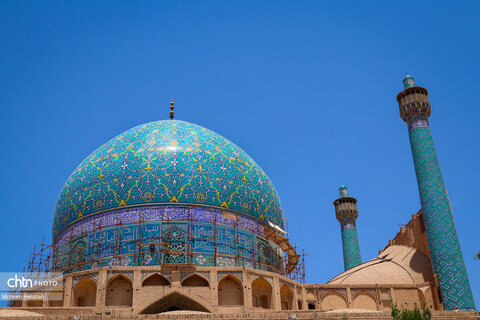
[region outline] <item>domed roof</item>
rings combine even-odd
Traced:
[[[54,237],[66,226],[86,216],[100,212],[126,206],[138,206],[158,204],[187,204],[218,207],[243,213],[275,224],[284,229],[284,220],[280,200],[272,183],[265,173],[247,153],[221,135],[195,124],[176,120],[167,120],[147,123],[128,130],[114,138],[96,150],[81,163],[68,179],[60,193],[55,210],[53,228]]]
[[[433,281],[433,273],[430,260],[419,250],[411,247],[400,245],[390,245],[375,258],[371,260],[361,264],[342,273],[331,280],[326,284],[346,284],[350,285],[365,284],[411,284],[418,285],[426,282]]]

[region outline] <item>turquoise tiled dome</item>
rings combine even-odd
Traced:
[[[139,206],[165,204],[187,204],[218,207],[231,210],[271,222],[284,228],[284,219],[279,197],[270,179],[248,154],[227,139],[201,126],[178,120],[168,120],[148,123],[130,129],[111,140],[96,150],[81,163],[68,179],[59,195],[54,216],[53,233],[54,237],[67,226],[82,218],[96,213],[127,206]]]

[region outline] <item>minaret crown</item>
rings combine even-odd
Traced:
[[[403,120],[408,123],[408,129],[411,130],[420,127],[428,127],[428,119],[431,113],[431,107],[428,98],[428,90],[422,87],[415,85],[414,78],[408,74],[403,80],[403,82],[405,89],[397,95],[397,101],[399,104],[400,115]]]

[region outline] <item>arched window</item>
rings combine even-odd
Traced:
[[[243,305],[243,293],[242,284],[240,280],[233,276],[228,275],[222,278],[218,284],[218,305]]]
[[[75,286],[73,292],[73,298],[72,305],[78,307],[88,307],[95,306],[96,302],[96,298],[97,284],[92,278],[88,277],[83,277]]]
[[[121,275],[116,277],[115,277],[110,280],[107,285],[106,292],[106,306],[132,306],[133,292],[131,280]]]
[[[269,309],[273,307],[271,307],[272,301],[272,287],[268,281],[261,277],[252,282],[252,296],[253,306],[263,308]]]

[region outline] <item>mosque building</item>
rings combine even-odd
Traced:
[[[362,263],[356,221],[359,216],[356,199],[350,196],[346,186],[340,186],[339,197],[334,203],[335,219],[339,220],[345,270],[325,284],[305,284],[301,272],[303,260],[286,233],[284,212],[275,187],[263,169],[246,153],[232,142],[210,130],[195,124],[174,119],[173,100],[170,109],[170,119],[143,124],[123,132],[96,150],[79,164],[67,180],[59,195],[53,219],[51,251],[44,271],[61,272],[61,281],[56,290],[58,299],[50,299],[48,294],[41,300],[13,301],[11,308],[31,310],[49,316],[80,314],[89,315],[141,315],[183,310],[220,314],[235,314],[293,312],[305,315],[336,310],[367,310],[381,316],[389,313],[393,304],[406,308],[424,304],[434,312],[475,310],[475,305],[453,219],[451,208],[438,163],[428,120],[431,112],[427,89],[415,85],[413,77],[407,75],[404,80],[404,90],[397,95],[401,117],[407,124],[422,207],[375,258]],[[468,319],[469,312],[451,313],[451,318]]]

